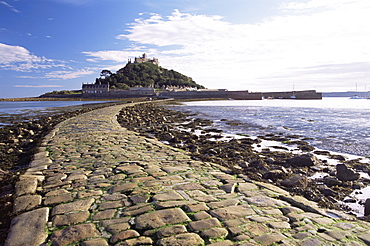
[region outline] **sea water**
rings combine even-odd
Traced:
[[[102,103],[102,101],[16,101],[14,102],[10,101],[2,101],[0,104],[0,126],[5,125],[11,123],[8,121],[17,121],[17,119],[21,119],[25,118],[30,117],[49,114],[53,112],[57,112],[60,108],[65,107],[78,106],[82,106],[86,104],[98,103]]]
[[[236,100],[202,101],[186,102],[182,105],[174,108],[181,111],[198,114],[197,117],[209,119],[215,122],[215,127],[224,130],[225,133],[232,134],[240,134],[252,136],[257,136],[269,134],[284,135],[299,135],[303,138],[309,138],[310,144],[320,149],[347,154],[356,155],[365,157],[370,155],[370,100],[362,99],[336,98],[324,98],[320,100]],[[229,125],[230,121],[238,124]]]

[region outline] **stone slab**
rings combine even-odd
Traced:
[[[179,234],[174,236],[161,239],[156,243],[160,246],[172,246],[176,245],[187,246],[199,246],[204,245],[204,241],[198,234],[192,233],[185,233],[183,234]]]
[[[177,234],[186,233],[187,231],[186,227],[183,225],[173,225],[175,226],[170,226],[159,230],[157,233],[160,238],[165,237],[171,236]]]
[[[114,209],[109,209],[107,210],[106,210],[98,212],[95,214],[94,215],[92,219],[96,221],[99,220],[109,219],[113,218],[116,212],[116,210]]]
[[[247,216],[255,214],[254,210],[250,208],[243,205],[236,205],[238,206],[233,206],[222,208],[217,209],[213,210],[210,211],[211,215],[212,215],[218,218],[223,221],[225,220],[229,220]]]
[[[26,178],[28,179],[24,179],[17,182],[15,186],[15,195],[18,196],[24,195],[27,194],[32,194],[36,192],[38,183],[37,178]]]
[[[88,211],[80,211],[82,212],[71,213],[63,215],[57,215],[53,217],[52,222],[53,226],[58,227],[62,226],[71,225],[84,222],[85,221],[89,218],[90,214]]]
[[[25,196],[17,197],[14,201],[13,208],[13,212],[16,213],[22,212],[23,211],[27,211],[31,210],[35,208],[41,204],[41,196],[39,195],[23,195]]]
[[[266,207],[281,207],[289,205],[286,202],[280,201],[276,199],[265,196],[256,196],[252,197],[247,197],[246,200],[249,203],[257,206]]]
[[[270,234],[265,234],[254,238],[254,240],[259,242],[263,244],[264,245],[270,245],[274,243],[276,243],[286,238],[285,236],[279,233],[272,233]]]
[[[69,202],[73,200],[72,195],[69,193],[66,193],[55,196],[50,196],[46,197],[46,198],[43,203],[44,203],[45,206],[48,206],[56,204],[64,203]]]
[[[204,230],[202,233],[203,236],[209,238],[226,238],[228,234],[228,231],[224,228],[210,228],[212,229]]]
[[[199,220],[201,221],[190,222],[189,224],[189,228],[193,231],[199,231],[209,229],[215,227],[221,227],[221,224],[217,218],[208,218],[210,219]]]
[[[78,200],[74,202],[63,204],[58,205],[53,208],[52,211],[52,216],[59,214],[63,214],[68,212],[77,211],[81,211],[88,210],[94,202],[96,200],[92,198],[87,198],[89,199]]]
[[[43,244],[47,237],[46,227],[46,223],[48,219],[49,212],[49,208],[40,208],[20,215],[11,220],[11,224],[10,231],[8,235],[7,239],[4,246],[22,246],[39,245]]]
[[[61,230],[54,231],[52,235],[51,234],[51,239],[53,243],[53,245],[58,246],[62,246],[74,243],[76,243],[84,239],[88,238],[92,238],[100,236],[99,232],[96,228],[94,224],[90,223],[91,224],[83,224],[71,226]]]
[[[145,228],[152,229],[160,227],[167,225],[181,223],[185,222],[190,221],[190,218],[179,208],[172,208],[174,209],[169,209],[156,211],[144,214],[141,215],[136,218],[136,229],[143,229]]]
[[[184,199],[180,194],[175,191],[167,191],[169,192],[159,193],[153,196],[153,200],[156,201],[161,201],[178,200],[182,200]]]
[[[111,233],[114,234],[119,232],[125,230],[129,229],[130,227],[129,223],[125,222],[127,223],[119,223],[110,225],[106,227],[106,230]]]
[[[115,243],[119,241],[126,240],[124,239],[139,237],[140,235],[137,231],[133,230],[125,230],[127,231],[122,231],[116,234],[110,238],[110,242],[113,243]]]
[[[239,200],[237,199],[227,199],[222,201],[216,202],[211,202],[207,204],[211,209],[215,209],[224,207],[233,206],[237,205],[239,202]]]
[[[197,183],[187,183],[189,184],[178,185],[173,188],[176,190],[205,190],[205,188],[201,185]]]
[[[93,239],[82,242],[81,246],[108,246],[108,242],[105,239],[101,238],[97,238]]]

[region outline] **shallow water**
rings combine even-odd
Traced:
[[[75,106],[79,105],[95,103],[101,103],[101,101],[18,101],[14,102],[4,101],[5,102],[0,102],[0,113],[1,115],[10,114],[23,114],[24,112],[35,111],[43,111],[49,109],[47,108],[62,107]]]
[[[0,126],[10,124],[15,121],[20,121],[26,118],[31,118],[52,113],[58,112],[62,108],[67,108],[71,107],[71,110],[73,110],[72,107],[78,106],[83,107],[84,105],[100,103],[104,103],[104,101],[20,101],[12,102],[7,101],[3,102],[0,102]]]
[[[308,141],[313,145],[318,148],[342,153],[363,156],[370,156],[370,100],[363,99],[359,100],[353,100],[346,98],[323,98],[323,100],[268,100],[248,101],[234,100],[185,102],[184,105],[175,108],[179,110],[199,114],[199,117],[210,119],[214,121],[217,128],[223,129],[226,133],[237,134],[246,134],[252,136],[264,135],[268,133],[287,135],[299,135],[306,138],[314,138]],[[238,122],[241,125],[235,126],[227,125],[227,121],[221,119]]]

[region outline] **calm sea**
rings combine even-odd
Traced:
[[[246,134],[252,136],[264,135],[268,133],[288,135],[298,135],[308,138],[314,138],[308,141],[317,148],[341,153],[363,156],[370,156],[370,100],[362,99],[336,98],[323,98],[323,100],[264,100],[250,101],[238,100],[204,101],[187,102],[183,105],[173,108],[185,112],[197,113],[199,117],[209,119],[214,121],[217,128],[223,129],[225,133],[236,134]],[[225,120],[239,122],[239,126],[229,126]]]

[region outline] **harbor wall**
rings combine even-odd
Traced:
[[[314,90],[308,90],[304,91],[298,91],[278,92],[265,92],[261,93],[262,97],[266,98],[283,99],[292,99],[292,96],[295,96],[295,99],[322,99],[322,93],[319,93]]]
[[[110,90],[108,91],[98,91],[95,93],[83,93],[81,97],[86,98],[123,98],[146,97],[176,98],[182,99],[213,98],[227,99],[242,100],[262,100],[263,98],[284,99],[292,99],[292,96],[295,96],[295,99],[322,99],[322,93],[319,93],[314,90],[305,91],[301,91],[275,92],[259,92],[237,91],[217,90],[195,91],[167,91],[156,93],[154,91],[140,90]]]

